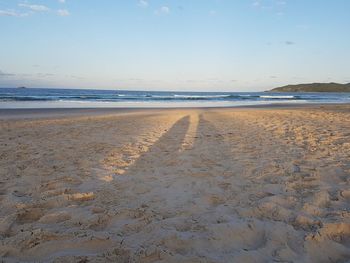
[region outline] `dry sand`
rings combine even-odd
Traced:
[[[0,257],[6,262],[206,262],[341,262],[350,260],[350,105],[307,108],[263,109],[159,110],[124,112],[108,115],[56,117],[41,119],[3,119],[0,123]]]

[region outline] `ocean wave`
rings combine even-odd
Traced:
[[[289,95],[263,95],[259,96],[260,98],[269,99],[293,99],[297,98],[297,96]]]
[[[192,98],[194,99],[199,98],[197,99],[204,98],[223,98],[232,96],[230,95],[183,95],[175,94],[174,97],[181,98]]]
[[[25,96],[24,96],[0,96],[0,101],[50,101],[55,100],[55,99],[44,97]]]
[[[145,102],[149,103],[174,102],[208,102],[213,103],[218,102],[241,103],[265,103],[269,102],[274,103],[279,103],[290,102],[290,103],[306,101],[310,102],[349,101],[350,97],[343,94],[336,94],[302,93],[294,94],[288,93],[284,94],[274,93],[252,92],[231,92],[233,93],[225,92],[210,93],[208,92],[169,92],[145,91],[99,90],[47,89],[6,89],[0,89],[0,102],[34,102],[57,101],[64,102],[97,102],[132,103]]]
[[[0,101],[94,101],[107,102],[130,101],[228,101],[245,100],[274,99],[291,99],[296,98],[293,96],[277,96],[239,95],[228,94],[222,95],[182,95],[178,94],[168,95],[156,95],[144,94],[136,95],[130,96],[132,95],[117,94],[119,95],[84,95],[46,96],[0,96]]]

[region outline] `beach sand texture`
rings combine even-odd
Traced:
[[[313,108],[217,109],[147,110],[99,116],[74,116],[63,118],[0,120],[0,257],[7,262],[207,262],[344,262],[350,258],[350,106],[318,106]]]

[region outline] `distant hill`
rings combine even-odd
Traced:
[[[272,89],[268,92],[350,92],[350,83],[345,84],[333,83],[312,83],[310,84],[304,84],[288,85]]]

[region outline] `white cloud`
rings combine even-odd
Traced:
[[[138,5],[141,7],[145,7],[143,8],[148,7],[149,3],[145,0],[139,0]]]
[[[65,0],[57,0],[61,3],[65,3]]]
[[[12,10],[0,10],[0,16],[17,16],[17,17],[21,16],[25,16],[27,14],[22,14]]]
[[[159,15],[163,14],[165,15],[170,13],[170,8],[166,6],[163,6],[161,7],[155,11],[155,14]]]
[[[57,14],[60,16],[69,16],[70,14],[71,13],[67,10],[65,9],[59,9],[58,11],[57,9]]]
[[[161,12],[164,13],[169,13],[170,11],[169,7],[165,6],[164,6],[160,8]]]
[[[50,10],[49,8],[43,5],[35,5],[34,3],[34,5],[22,3],[18,4],[19,7],[27,8],[31,10],[31,11],[40,12],[45,12]]]

